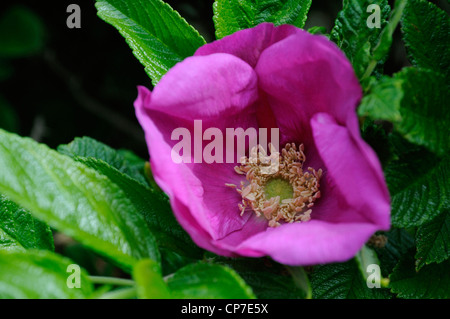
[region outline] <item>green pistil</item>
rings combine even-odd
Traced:
[[[287,180],[280,178],[273,178],[268,181],[264,187],[265,191],[266,198],[269,199],[273,197],[280,196],[280,201],[287,199],[293,198],[293,189],[291,185]]]

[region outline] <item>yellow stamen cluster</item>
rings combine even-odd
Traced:
[[[236,189],[238,193],[242,196],[242,203],[238,204],[242,216],[247,209],[251,209],[258,216],[264,216],[269,222],[269,227],[276,227],[280,225],[280,222],[290,223],[295,222],[305,222],[311,219],[312,208],[316,200],[320,197],[319,182],[322,175],[321,168],[317,171],[310,167],[305,172],[303,169],[303,164],[306,160],[303,143],[297,148],[295,144],[288,143],[281,151],[281,154],[270,144],[270,155],[267,154],[261,146],[252,149],[249,158],[245,157],[241,160],[241,165],[235,167],[235,172],[246,176],[247,184],[243,180],[238,188],[235,184],[225,184],[228,186]],[[266,191],[267,186],[276,179],[287,182],[279,182],[280,185],[285,184],[289,186],[289,197],[282,193],[269,198]]]

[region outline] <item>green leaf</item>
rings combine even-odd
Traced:
[[[6,250],[4,251],[14,250],[23,251],[25,250],[21,244],[14,238],[7,234],[4,230],[0,228],[0,250]]]
[[[364,86],[366,85],[367,81],[373,72],[376,71],[376,68],[378,65],[380,70],[388,55],[393,39],[393,35],[399,23],[406,5],[407,0],[395,0],[395,6],[391,13],[388,24],[383,28],[376,44],[370,48],[371,58],[370,56],[369,61],[367,67],[365,71],[362,75],[360,79]],[[378,72],[375,74],[379,74]]]
[[[406,45],[412,64],[424,68],[430,69],[443,74],[448,83],[450,76],[450,18],[448,14],[429,1],[417,0],[409,0],[404,12],[402,23],[403,39]]]
[[[213,7],[214,14],[213,18],[216,30],[216,37],[219,39],[243,29],[251,28],[264,22],[270,22],[276,25],[289,24],[302,28],[306,22],[307,14],[311,5],[312,0],[252,0],[248,1],[236,0],[215,0]]]
[[[42,49],[44,42],[44,27],[39,17],[31,10],[23,6],[15,5],[8,9],[4,13],[0,18],[0,57],[11,58],[18,58],[28,56],[37,53]]]
[[[183,266],[202,258],[202,250],[197,247],[176,220],[172,212],[167,196],[153,187],[149,187],[146,181],[142,182],[145,162],[129,151],[123,150],[115,150],[91,138],[77,138],[71,143],[67,145],[60,145],[58,149],[61,153],[66,154],[106,176],[113,182],[122,189],[138,211],[144,218],[157,241],[162,258],[162,267],[164,274],[172,273]]]
[[[362,78],[372,59],[372,55],[373,49],[377,46],[382,31],[387,24],[387,19],[390,12],[390,7],[387,0],[379,0],[375,1],[369,0],[344,0],[343,8],[339,13],[334,26],[331,32],[331,40],[335,42],[344,52],[353,65],[358,78]],[[372,13],[367,11],[368,6],[372,4],[377,4],[380,8],[380,28],[369,28],[367,24],[367,20]],[[385,57],[377,57],[381,59]]]
[[[292,277],[285,267],[266,258],[230,258],[218,257],[214,259],[215,263],[226,265],[236,271],[252,289],[258,299],[302,299],[306,297],[305,291],[296,285]]]
[[[387,290],[382,288],[368,288],[366,281],[362,275],[357,263],[354,259],[353,259],[345,263],[339,263],[316,266],[313,271],[311,278],[311,283],[313,291],[313,299],[387,299],[392,297]]]
[[[402,87],[403,83],[402,79],[397,77],[393,78],[384,75],[379,81],[369,87],[369,92],[363,98],[358,108],[358,112],[359,116],[365,117],[367,116],[373,119],[380,120],[386,120],[395,123],[401,123],[402,119],[402,116],[400,112],[401,102],[404,96],[404,92]]]
[[[430,265],[422,267],[418,272],[415,268],[414,252],[410,250],[410,253],[406,254],[396,267],[390,277],[390,287],[392,292],[398,294],[398,297],[409,299],[446,299],[450,298],[450,272],[448,271],[450,266],[450,261],[448,260],[439,264],[434,263]]]
[[[178,243],[172,238],[168,236],[165,242],[164,237],[160,236],[158,239],[158,243],[160,246],[162,274],[167,275],[171,274],[175,272],[181,268],[187,265],[198,261],[202,259],[203,255],[203,250],[196,246],[192,243],[187,244],[184,250],[182,248],[183,243]]]
[[[44,223],[36,219],[27,211],[8,199],[4,196],[0,194],[0,250],[11,248],[11,245],[19,249],[45,249],[53,251],[54,249],[53,236],[50,228]]]
[[[205,41],[194,28],[187,23],[182,17],[167,4],[160,0],[139,0],[133,1],[132,5],[126,1],[122,0],[96,0],[96,6],[99,17],[116,28],[126,40],[129,45],[132,49],[134,54],[144,66],[147,73],[155,85],[167,71],[178,62],[189,56],[193,55],[197,48],[206,43]]]
[[[159,255],[154,238],[145,225],[145,222],[121,189],[104,176],[92,169],[78,162],[28,138],[24,138],[0,130],[0,192],[28,210],[38,218],[103,255],[114,260],[125,268],[131,268],[138,259],[149,258],[159,262]]]
[[[393,228],[390,231],[382,233],[383,235],[387,237],[387,242],[384,247],[379,248],[375,247],[374,250],[375,250],[380,261],[380,266],[382,275],[387,277],[390,274],[401,258],[407,251],[415,246],[414,237],[409,234],[405,229]]]
[[[227,267],[219,265],[204,263],[195,263],[187,266],[179,270],[172,276],[167,279],[167,283],[171,291],[174,298],[185,299],[183,298],[192,299],[244,299],[255,298],[251,288],[247,286],[243,279],[234,271]]]
[[[156,298],[161,299],[171,298],[180,299],[242,299],[255,298],[252,291],[239,276],[236,272],[226,266],[201,262],[189,265],[166,277],[167,284],[158,271],[158,267],[152,260],[143,260],[136,264],[133,273],[133,277],[136,281],[138,297],[142,299],[152,299]]]
[[[89,137],[84,137],[80,138],[76,138],[71,143],[64,145],[59,145],[57,149],[62,154],[72,157],[84,157],[88,158],[90,157],[102,160],[123,173],[145,185],[148,185],[147,181],[144,176],[144,169],[145,161],[140,159],[130,151],[118,151],[96,140]]]
[[[430,70],[411,68],[404,69],[391,78],[385,77],[370,89],[370,93],[363,98],[358,110],[359,116],[368,116],[374,119],[385,120],[392,122],[395,129],[407,139],[416,144],[422,145],[439,155],[446,155],[450,149],[450,114],[447,110],[446,101],[450,101],[450,92],[447,88],[443,76]]]
[[[138,262],[135,266],[133,270],[133,277],[136,283],[138,297],[141,299],[167,299],[171,297],[168,287],[165,282],[160,273],[159,269],[159,265],[155,264],[153,260],[146,259]]]
[[[403,119],[396,127],[399,132],[410,141],[417,144],[422,145],[439,155],[446,155],[450,149],[450,116],[446,106],[450,98],[450,92],[444,84],[444,77],[436,73],[431,71],[412,68],[407,68],[395,76],[403,81],[402,88],[405,93],[400,106],[400,112]]]
[[[202,256],[202,251],[193,243],[188,234],[184,231],[176,220],[172,212],[167,198],[160,193],[156,192],[132,179],[106,163],[98,159],[77,157],[76,160],[94,169],[105,176],[119,187],[134,206],[136,211],[143,217],[148,227],[157,241],[158,245],[163,252],[178,253],[179,255],[187,257],[186,263]]]
[[[149,165],[148,159],[146,160],[143,159],[130,150],[124,149],[120,149],[116,151],[119,155],[123,157],[129,170],[130,170],[134,173],[130,176],[137,180],[142,181],[146,180],[145,181],[144,185],[148,186],[148,176],[146,176],[146,172],[145,169],[146,165]]]
[[[439,263],[449,258],[450,252],[449,246],[450,244],[450,209],[448,209],[443,211],[440,215],[436,217],[431,221],[419,227],[416,234],[417,248],[417,252],[415,257],[417,260],[417,269],[422,268],[425,264],[429,264],[434,262]]]
[[[73,262],[54,253],[42,250],[38,251],[30,250],[26,252],[8,252],[0,250],[0,299],[80,299],[89,298],[93,292],[93,287],[85,271],[80,268],[80,288],[69,288],[68,282],[72,282],[69,277],[76,274],[68,268]]]
[[[392,137],[391,140],[397,153],[398,159],[394,160],[386,167],[385,172],[387,182],[392,199],[392,224],[397,227],[410,227],[419,226],[430,221],[440,214],[445,209],[450,207],[450,185],[448,182],[450,179],[450,156],[439,158],[422,147],[415,146],[403,140]]]

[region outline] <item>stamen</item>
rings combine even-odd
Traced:
[[[303,143],[298,147],[293,143],[288,143],[279,153],[272,144],[269,144],[270,155],[259,145],[250,151],[250,158],[242,157],[240,166],[235,166],[234,170],[238,174],[246,176],[247,183],[241,181],[240,188],[234,184],[224,184],[228,187],[235,188],[242,198],[242,202],[237,205],[242,216],[247,209],[251,210],[258,216],[264,216],[268,221],[269,227],[278,227],[281,223],[306,222],[311,219],[312,208],[315,202],[321,196],[319,182],[322,175],[322,169],[316,170],[310,167],[304,172],[303,165],[306,159]]]

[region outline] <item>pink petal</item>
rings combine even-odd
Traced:
[[[323,113],[318,113],[311,119],[311,123],[314,139],[317,149],[326,168],[326,173],[344,198],[347,204],[359,215],[375,225],[380,229],[385,230],[389,229],[390,225],[390,203],[388,191],[385,182],[380,176],[382,176],[382,171],[379,163],[376,168],[373,162],[367,158],[373,155],[372,153],[367,154],[368,147],[361,148],[360,145],[364,143],[359,136],[359,140],[355,139],[347,128],[338,124],[329,114]],[[340,221],[345,220],[349,222],[356,219],[354,215],[345,215],[341,214]],[[334,219],[331,215],[326,217],[329,221]]]
[[[271,23],[263,23],[251,29],[242,30],[221,39],[205,45],[201,47],[196,51],[195,55],[208,55],[216,53],[227,53],[238,57],[249,64],[250,66],[255,67],[262,51],[274,43],[299,32],[299,29],[291,25],[283,25],[276,27]]]
[[[341,223],[335,224],[322,221],[313,220],[305,223],[300,223],[286,224],[276,228],[268,228],[267,231],[261,232],[243,242],[235,248],[236,252],[242,254],[256,257],[268,255],[278,262],[289,265],[298,266],[312,265],[322,263],[343,262],[353,257],[376,230],[377,226],[367,223]]]
[[[234,173],[234,163],[226,164],[204,164],[173,163],[171,156],[172,147],[179,142],[170,140],[173,130],[177,128],[188,128],[194,138],[193,120],[202,119],[203,129],[211,127],[222,129],[226,127],[256,127],[255,102],[257,97],[256,76],[251,67],[240,59],[228,54],[215,54],[208,56],[191,57],[178,64],[163,77],[152,94],[144,87],[139,87],[139,96],[135,103],[137,117],[145,131],[155,180],[169,196],[177,218],[186,228],[198,245],[211,250],[210,241],[224,236],[243,227],[249,216],[240,217],[238,205],[240,197],[236,190],[226,187],[224,183],[233,183],[238,185],[242,177]]]
[[[361,88],[350,63],[336,45],[322,36],[312,35],[305,31],[300,31],[274,44],[263,51],[255,69],[258,75],[260,88],[265,92],[269,103],[275,116],[278,126],[285,137],[285,142],[293,141],[302,142],[310,140],[311,134],[309,120],[315,113],[324,112],[333,115],[340,124],[345,124],[349,113],[354,111],[362,95]]]
[[[218,53],[207,56],[190,57],[174,66],[160,81],[152,93],[152,103],[148,104],[146,108],[162,112],[189,120],[200,119],[204,120],[220,118],[223,114],[230,115],[239,113],[257,100],[257,78],[251,67],[241,60],[229,54]]]

